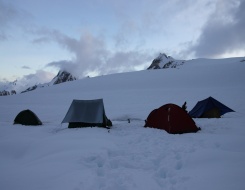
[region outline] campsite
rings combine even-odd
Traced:
[[[244,178],[245,174],[245,84],[245,62],[240,62],[240,58],[214,60],[202,59],[191,60],[187,62],[179,69],[144,70],[135,72],[122,73],[86,78],[53,86],[42,88],[29,92],[0,98],[0,164],[0,189],[12,190],[16,189],[25,190],[52,190],[56,189],[63,190],[69,189],[74,190],[147,190],[151,189],[156,190],[205,190],[209,189],[222,190],[243,190],[245,186]],[[145,121],[151,112],[167,104],[174,104],[180,107],[186,102],[187,111],[192,110],[198,102],[211,96],[234,111],[223,114],[220,118],[191,118],[201,130],[180,134],[171,134],[164,130],[150,127],[144,127]],[[100,127],[68,128],[70,122],[82,122],[82,120],[76,121],[69,116],[71,110],[77,110],[72,105],[74,100],[81,102],[88,100],[95,100],[104,115],[97,117],[99,122],[106,118],[112,121],[111,129]],[[32,110],[43,124],[34,126],[14,124],[15,117],[23,110]],[[94,123],[88,119],[85,123]],[[99,103],[103,100],[103,106]]]

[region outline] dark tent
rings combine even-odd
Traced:
[[[145,125],[145,127],[148,127],[162,129],[167,131],[168,133],[173,134],[179,134],[192,132],[196,132],[201,129],[199,128],[198,128],[192,118],[187,114],[185,110],[184,110],[180,107],[174,104],[167,104],[159,108],[152,111],[147,118]]]
[[[109,128],[107,127],[113,126],[111,122],[106,116],[104,108],[103,99],[97,99],[95,100],[73,100],[67,113],[65,117],[62,122],[63,123],[69,123],[69,124],[68,128],[87,127],[91,127],[95,126]]]
[[[27,109],[28,110],[24,110],[19,113],[14,120],[14,124],[30,125],[42,125],[42,123],[35,113],[34,114],[31,110]]]
[[[215,99],[211,97],[208,98],[198,102],[194,107],[189,113],[190,116],[194,118],[220,118],[221,116],[222,115],[228,112],[234,112],[234,111],[220,102]]]

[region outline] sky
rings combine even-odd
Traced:
[[[159,53],[164,53],[177,59],[212,58],[241,57],[245,56],[245,0],[136,0],[92,0],[88,1],[78,0],[0,0],[0,84],[9,81],[29,81],[41,83],[49,82],[60,70],[67,70],[79,78],[146,69]]]

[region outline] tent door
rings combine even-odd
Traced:
[[[200,117],[203,118],[220,118],[221,114],[220,116],[220,112],[219,108],[215,107],[216,108],[213,108],[203,113],[204,114]]]

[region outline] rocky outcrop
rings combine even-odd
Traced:
[[[59,71],[59,72],[55,78],[54,76],[54,79],[50,82],[54,85],[62,83],[69,81],[72,81],[77,80],[76,77],[75,77],[70,73],[66,71]]]
[[[12,95],[16,94],[16,91],[14,90],[9,91],[3,90],[4,91],[0,91],[0,96],[5,96]]]
[[[177,68],[181,65],[183,65],[185,61],[181,60],[176,60],[170,56],[168,56],[164,53],[160,53],[158,57],[154,59],[149,67],[147,68],[148,70],[153,69],[160,69],[173,68]]]
[[[30,87],[20,93],[23,93],[35,90],[38,86],[37,85],[33,85],[35,86]]]
[[[6,83],[0,90],[0,96],[5,96],[12,95],[16,94],[16,92],[15,88],[17,84],[17,80],[14,80],[16,81]]]

